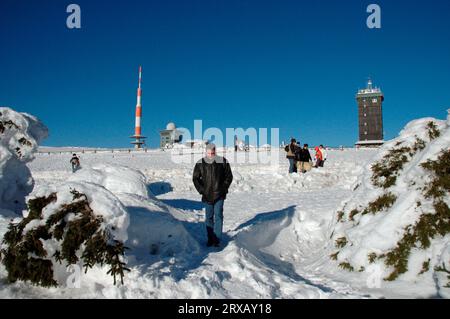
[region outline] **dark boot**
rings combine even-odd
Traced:
[[[217,239],[214,233],[213,228],[209,227],[205,227],[207,228],[207,235],[208,239],[207,243],[207,247],[211,247],[211,246],[215,245]]]

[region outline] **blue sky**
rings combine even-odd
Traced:
[[[409,120],[427,116],[444,118],[450,105],[450,0],[417,1],[295,0],[202,0],[128,1],[84,0],[61,1],[1,0],[0,5],[0,104],[36,115],[50,128],[50,136],[44,145],[67,146],[128,147],[134,124],[138,65],[143,64],[143,134],[148,136],[148,146],[157,147],[159,139],[158,131],[171,121],[182,127],[193,128],[194,119],[203,119],[203,127],[256,127],[280,127],[281,140],[293,136],[311,144],[351,145],[358,139],[356,91],[364,86],[369,75],[385,94],[384,113],[385,139],[393,138]],[[81,30],[71,30],[66,27],[66,6],[75,2],[81,6]],[[382,11],[382,29],[368,29],[366,7],[371,3],[380,4]]]

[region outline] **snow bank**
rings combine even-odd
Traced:
[[[69,178],[69,181],[78,182],[86,182],[96,184],[102,186],[114,194],[125,193],[138,195],[146,198],[149,196],[145,176],[140,171],[123,166],[115,165],[95,164],[93,167],[84,169],[77,171],[74,175]]]
[[[189,234],[184,227],[181,221],[177,219],[174,215],[182,216],[166,205],[162,203],[149,193],[146,178],[140,171],[123,166],[115,165],[96,164],[90,168],[82,169],[69,178],[69,182],[86,183],[91,183],[104,188],[116,196],[118,201],[125,206],[130,217],[130,224],[128,230],[129,239],[126,244],[130,248],[132,248],[131,254],[136,255],[140,258],[146,254],[166,256],[171,256],[185,252],[198,251],[198,244]]]
[[[47,137],[48,133],[47,129],[37,118],[25,113],[19,113],[9,108],[4,107],[0,107],[0,208],[11,210],[17,213],[21,211],[24,207],[24,199],[31,191],[33,187],[33,180],[29,168],[25,165],[32,160],[40,142]]]
[[[173,208],[162,203],[155,198],[145,198],[140,196],[128,194],[123,194],[118,196],[125,205],[130,216],[130,225],[128,229],[128,239],[126,246],[131,248],[130,253],[137,259],[145,259],[150,256],[186,258],[186,254],[192,256],[198,253],[200,249],[199,242],[190,235],[184,224],[189,222],[183,220],[183,214],[178,212]]]
[[[450,297],[450,290],[444,286],[449,282],[444,280],[440,281],[436,291],[435,278],[445,278],[445,273],[434,270],[443,264],[449,269],[450,237],[448,226],[450,215],[448,208],[450,204],[450,196],[447,189],[440,198],[425,195],[435,177],[433,172],[424,168],[422,164],[430,160],[436,161],[450,146],[450,114],[447,121],[428,118],[412,121],[400,132],[399,137],[386,143],[379,151],[373,163],[366,166],[365,170],[356,187],[353,195],[336,214],[332,239],[333,259],[336,259],[341,268],[371,274],[372,278],[376,277],[377,284],[395,281],[410,284],[420,285],[422,294],[426,296],[437,295]],[[373,173],[382,171],[381,177]],[[439,220],[433,223],[437,215]],[[382,172],[383,167],[389,168]],[[447,231],[441,231],[447,226]],[[442,229],[435,232],[437,227]]]
[[[119,241],[130,249],[125,252],[127,267],[145,267],[154,263],[163,264],[176,264],[178,268],[200,253],[200,247],[198,241],[192,237],[185,227],[182,213],[162,203],[148,192],[145,175],[136,170],[121,166],[97,164],[90,168],[83,168],[74,174],[65,182],[43,184],[38,186],[27,199],[46,198],[54,194],[55,200],[48,203],[42,211],[42,216],[29,222],[24,229],[24,235],[29,231],[36,231],[41,226],[45,227],[49,219],[85,197],[77,198],[73,193],[85,195],[93,214],[97,217],[101,217],[101,227],[100,231],[105,230],[111,236],[110,241]],[[53,237],[47,240],[41,239],[47,256],[42,258],[52,261],[53,267],[54,279],[61,288],[68,287],[72,272],[67,267],[67,262],[58,263],[54,254],[62,249],[62,241]],[[82,275],[80,284],[82,289],[92,289],[97,285],[108,287],[112,287],[112,279],[107,273],[110,266],[96,264],[86,275]],[[87,240],[76,253],[79,259],[78,266],[82,269],[85,261],[82,257],[88,244]],[[64,220],[69,223],[82,215],[74,213],[67,214]],[[25,213],[23,218],[27,218],[29,213]],[[124,280],[127,281],[127,272]],[[21,222],[17,217],[16,222]]]
[[[111,192],[126,210],[130,221],[127,231],[128,239],[126,246],[132,249],[129,254],[140,260],[147,255],[172,256],[186,252],[191,253],[198,251],[198,244],[188,233],[180,220],[176,216],[182,219],[182,215],[158,200],[148,192],[147,179],[140,171],[123,166],[115,165],[96,164],[92,167],[82,169],[69,178],[70,182],[96,185]]]

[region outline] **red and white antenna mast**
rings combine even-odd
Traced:
[[[130,143],[134,144],[136,149],[141,149],[144,144],[145,146],[145,138],[147,137],[142,136],[141,126],[142,110],[141,100],[142,96],[141,81],[142,83],[142,66],[140,66],[139,69],[139,79],[137,93],[137,100],[135,116],[135,132],[133,136],[130,137],[134,139],[135,140]]]

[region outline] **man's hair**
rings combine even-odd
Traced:
[[[76,156],[76,154],[73,154],[73,156]]]
[[[308,144],[304,144],[304,147],[309,147],[309,145]]]
[[[321,144],[320,147],[324,148],[323,144],[322,146]]]
[[[291,143],[296,143],[296,139],[294,138],[292,138],[291,141]]]
[[[210,145],[209,143],[206,147],[207,152],[209,150],[216,150],[216,145],[212,143]]]

